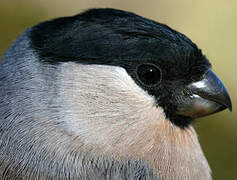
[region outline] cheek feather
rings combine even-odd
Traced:
[[[155,169],[160,176],[166,179],[184,179],[188,176],[192,179],[211,179],[210,170],[199,144],[195,131],[191,126],[185,129],[182,129],[174,125],[166,118],[162,108],[155,106],[155,100],[139,87],[135,83],[126,72],[124,69],[118,67],[95,65],[75,65],[72,63],[67,63],[61,68],[68,71],[62,71],[61,91],[65,93],[62,100],[64,107],[64,113],[61,118],[66,131],[78,140],[78,142],[83,148],[88,149],[93,153],[102,155],[107,157],[120,159],[125,161],[129,159],[146,161]]]
[[[139,138],[144,139],[143,137],[147,134],[145,129],[156,127],[164,117],[163,110],[155,107],[155,102],[153,98],[136,85],[124,69],[116,67],[106,66],[95,66],[80,65],[80,68],[76,68],[71,64],[67,64],[68,67],[62,69],[69,69],[68,71],[64,71],[62,75],[64,79],[61,81],[62,85],[60,86],[64,95],[62,100],[65,107],[63,107],[67,113],[63,115],[62,119],[68,133],[81,138],[85,144],[95,144],[111,151],[109,147],[113,148],[115,144],[119,145],[122,149],[131,144],[140,144],[142,143],[134,140]],[[87,79],[94,81],[88,83]],[[149,115],[153,118],[148,118]]]

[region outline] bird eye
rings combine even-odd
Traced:
[[[140,81],[145,85],[151,86],[156,85],[161,81],[162,72],[161,72],[160,68],[153,64],[142,64],[137,67],[137,75]]]

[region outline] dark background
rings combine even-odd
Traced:
[[[237,1],[231,0],[220,1],[212,0],[201,0],[197,1],[193,0],[171,0],[167,1],[161,0],[131,0],[127,1],[117,0],[47,0],[0,0],[0,57],[9,45],[20,35],[23,30],[40,22],[57,17],[72,15],[92,7],[111,7],[131,11],[151,19],[167,24],[173,28],[185,34],[195,42],[202,49],[213,65],[213,69],[223,81],[231,96],[233,105],[233,112],[224,111],[206,118],[198,119],[195,123],[196,130],[198,131],[200,141],[212,169],[214,179],[221,180],[232,180],[236,179],[237,167],[237,113],[236,109],[237,91],[237,48],[236,44],[237,40]]]

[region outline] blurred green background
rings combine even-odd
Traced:
[[[171,0],[167,1],[161,0],[132,0],[128,1],[116,0],[49,0],[0,0],[0,57],[9,45],[20,35],[23,30],[40,22],[53,18],[72,15],[93,7],[111,7],[131,11],[141,15],[169,25],[173,28],[185,34],[195,42],[203,51],[212,63],[214,70],[222,80],[226,86],[231,96],[233,105],[233,112],[224,111],[206,118],[198,119],[195,124],[196,129],[198,132],[201,144],[212,169],[214,179],[221,180],[231,180],[237,179],[236,175],[237,171],[237,113],[236,109],[237,101],[237,52],[236,48],[237,36],[237,1],[231,0],[220,1],[216,0],[198,0]]]

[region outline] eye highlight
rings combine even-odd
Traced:
[[[142,82],[144,85],[149,86],[154,86],[156,85],[161,81],[162,77],[162,73],[160,68],[153,64],[142,64],[137,67],[137,76],[140,82]]]

